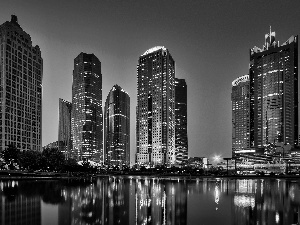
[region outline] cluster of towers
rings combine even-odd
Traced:
[[[95,55],[81,52],[74,60],[72,92],[72,103],[59,98],[59,111],[58,140],[55,145],[68,158],[74,158],[79,161],[88,160],[113,165],[130,164],[130,98],[127,92],[117,84],[112,87],[106,99],[103,110],[102,97],[102,82],[101,63]],[[157,46],[148,50],[139,57],[137,69],[137,96],[136,119],[136,163],[151,165],[157,165],[183,163],[188,160],[187,123],[187,87],[184,79],[175,78],[175,62],[167,49],[161,46]],[[0,112],[0,150],[4,150],[10,143],[20,149],[27,150],[41,150],[42,112],[42,86],[43,64],[40,48],[32,45],[30,36],[20,26],[16,16],[12,16],[12,20],[6,22],[0,26],[0,81],[1,85],[0,94],[1,107]]]
[[[265,43],[262,49],[255,47],[250,50],[250,58],[249,75],[245,75],[235,79],[232,83],[232,152],[233,156],[238,153],[264,153],[270,145],[274,147],[281,147],[288,146],[291,148],[297,149],[299,145],[299,94],[298,61],[298,36],[291,36],[287,41],[280,45],[275,40],[275,32],[271,32],[265,35]]]

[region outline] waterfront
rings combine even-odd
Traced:
[[[4,180],[0,182],[1,194],[1,224],[28,224],[54,225],[71,224],[201,224],[296,224],[300,222],[299,212],[300,208],[300,182],[296,180],[268,178],[262,179],[199,178],[189,179],[172,177],[163,179],[142,177],[117,177],[111,176],[90,181],[68,180]]]

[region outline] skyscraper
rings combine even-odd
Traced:
[[[60,98],[59,101],[59,121],[58,136],[58,140],[59,150],[64,154],[66,158],[69,158],[71,153],[72,148],[72,144],[71,125],[71,117],[72,107],[72,103],[69,102]]]
[[[299,130],[298,85],[298,36],[292,36],[280,46],[275,40],[275,32],[271,32],[265,35],[265,44],[262,49],[255,47],[250,50],[250,97],[250,144],[258,149],[263,149],[270,144],[288,144],[293,147],[298,145],[299,134]]]
[[[127,92],[118,85],[114,85],[110,91],[108,95],[105,103],[104,116],[104,128],[105,158],[104,162],[109,165],[120,165],[125,164],[129,166],[130,162],[130,98]]]
[[[139,58],[137,69],[137,90],[136,131],[137,151],[136,158],[136,162],[140,164],[150,164],[154,165],[165,164],[175,164],[175,86],[174,82],[175,74],[175,62],[167,49],[161,46],[157,46],[148,50],[142,55]]]
[[[232,92],[231,96],[232,108],[232,151],[233,157],[236,152],[241,152],[246,151],[250,149],[250,86],[249,75],[245,75],[240,77],[239,77],[232,82]]]
[[[84,160],[86,159],[98,162],[103,162],[103,127],[102,104],[102,84],[101,63],[95,55],[93,54],[80,53],[74,60],[73,80],[72,91],[72,126],[73,148],[73,154],[77,160]]]
[[[187,87],[186,83],[184,79],[175,78],[175,139],[176,155],[176,159],[177,163],[182,164],[187,163],[188,159],[188,145],[187,124]]]
[[[23,30],[19,24],[16,16],[12,15],[11,20],[6,22],[0,26],[0,43],[1,47],[0,54],[0,128],[0,151],[4,150],[8,144],[14,144],[18,149],[35,150],[41,151],[42,129],[42,90],[43,62],[39,46],[33,46],[30,35]]]

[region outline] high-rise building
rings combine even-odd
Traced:
[[[11,20],[6,22],[0,26],[0,43],[1,47],[0,54],[0,138],[0,151],[4,150],[8,144],[12,144],[20,149],[29,150],[41,150],[42,131],[42,90],[43,62],[39,46],[33,46],[30,35],[23,30],[19,24],[16,16],[12,15]]]
[[[58,147],[61,152],[65,154],[65,158],[73,157],[69,154],[71,154],[72,146],[71,124],[71,122],[72,103],[67,101],[60,98],[59,101],[59,118],[58,137]]]
[[[231,96],[232,108],[232,151],[233,157],[236,152],[245,152],[250,150],[250,86],[249,75],[246,75],[239,77],[232,82],[232,92]]]
[[[127,92],[118,85],[114,85],[110,91],[108,95],[105,103],[104,116],[104,140],[105,158],[104,163],[108,165],[125,165],[129,166],[130,162],[130,98]]]
[[[95,55],[93,54],[80,53],[74,60],[73,80],[72,91],[72,127],[73,149],[72,155],[74,155],[77,160],[90,160],[98,162],[103,162],[103,126],[102,103],[102,84],[101,63]]]
[[[175,62],[167,49],[161,46],[157,46],[148,50],[142,55],[139,58],[137,69],[137,90],[136,131],[137,150],[136,157],[136,162],[139,164],[150,164],[154,165],[165,164],[174,164],[176,159],[175,156],[175,80]]]
[[[187,163],[188,159],[188,145],[187,124],[187,87],[186,83],[184,79],[175,78],[175,136],[176,158],[176,162],[180,164],[184,164]]]
[[[249,71],[250,79],[250,144],[257,149],[262,149],[271,144],[285,144],[293,147],[298,145],[299,133],[299,114],[298,101],[299,97],[298,82],[298,36],[292,36],[280,46],[275,40],[275,32],[271,32],[265,35],[265,44],[262,49],[255,47],[250,50],[250,67]]]

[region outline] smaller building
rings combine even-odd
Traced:
[[[188,145],[187,124],[187,88],[186,81],[183,79],[175,78],[175,148],[176,162],[183,165],[187,163],[188,157]]]
[[[44,150],[48,148],[50,149],[53,148],[58,148],[59,146],[59,142],[57,141],[50,143],[44,146],[43,146],[42,150]]]
[[[250,91],[250,86],[249,75],[246,75],[239,77],[232,82],[232,92],[231,96],[232,108],[232,156],[234,157],[237,152],[244,151],[250,149]]]
[[[190,157],[187,162],[187,165],[194,168],[208,168],[209,162],[208,158],[204,157]]]
[[[117,84],[113,86],[108,95],[105,103],[104,116],[104,148],[105,150],[104,163],[108,165],[125,165],[129,166],[130,162],[130,98],[127,92],[118,85]]]
[[[72,103],[67,101],[60,98],[59,101],[59,118],[58,137],[58,147],[61,152],[65,155],[65,159],[71,157],[72,145],[71,125],[71,121]]]

